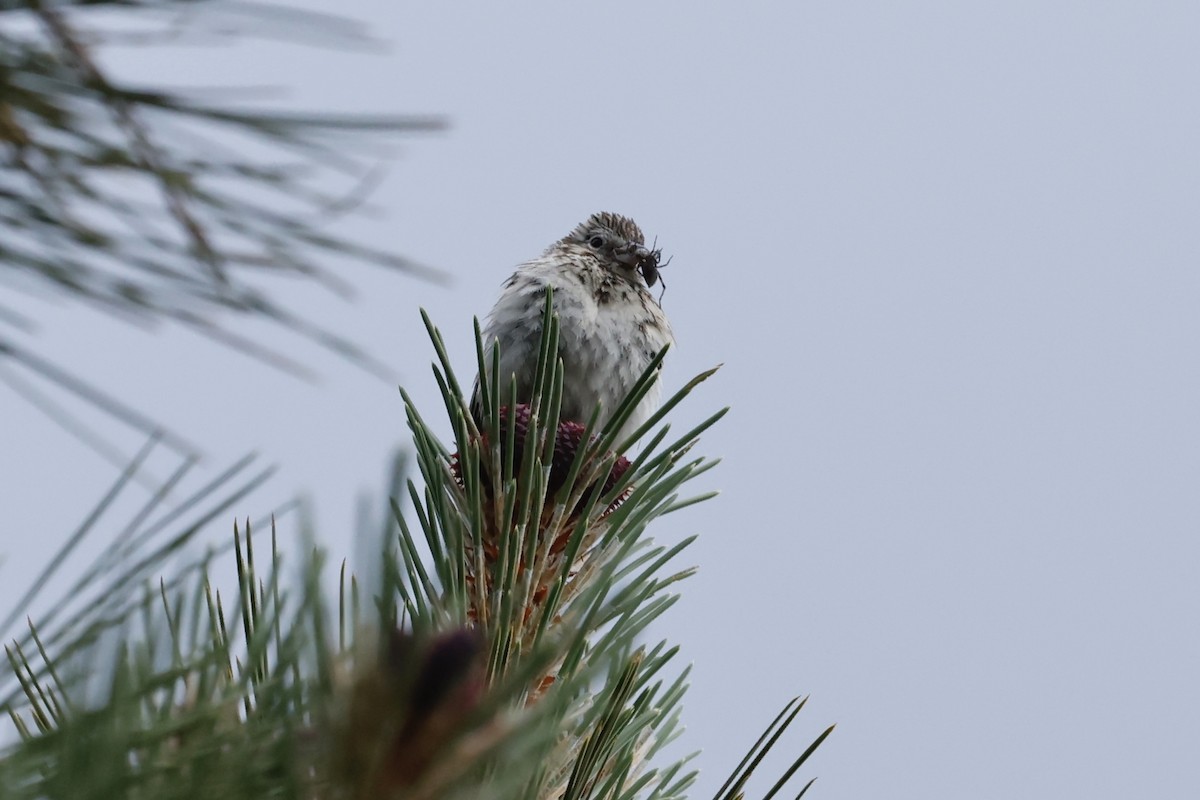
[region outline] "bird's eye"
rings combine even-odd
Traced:
[[[604,237],[598,235],[594,235],[589,240],[589,245],[593,248],[598,249],[604,246],[605,241]]]

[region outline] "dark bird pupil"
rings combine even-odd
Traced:
[[[590,245],[595,248],[600,248],[604,243],[603,237],[599,236],[593,236],[590,240]]]

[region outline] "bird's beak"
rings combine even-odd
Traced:
[[[650,256],[650,252],[645,246],[631,243],[627,246],[615,254],[616,260],[622,264],[630,268],[635,268]]]

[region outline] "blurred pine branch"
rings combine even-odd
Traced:
[[[277,112],[203,101],[200,94],[131,83],[111,75],[100,58],[106,45],[223,44],[240,37],[275,37],[306,44],[364,44],[368,37],[349,20],[266,4],[191,0],[93,1],[5,0],[0,3],[0,307],[0,362],[91,401],[106,391],[83,384],[66,363],[47,363],[31,338],[38,321],[21,308],[21,296],[60,297],[133,323],[171,322],[296,375],[310,375],[302,361],[240,333],[235,317],[265,320],[381,375],[390,371],[356,343],[289,308],[271,288],[281,278],[303,278],[348,299],[352,285],[329,266],[332,259],[376,265],[424,280],[445,282],[445,274],[330,231],[330,220],[357,210],[380,174],[379,149],[398,135],[441,131],[445,121],[435,116]],[[138,414],[111,396],[96,406],[127,422]],[[148,421],[134,427],[147,435],[157,427]],[[220,96],[237,98],[239,87],[230,87]]]

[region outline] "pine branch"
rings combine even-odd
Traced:
[[[0,758],[0,793],[7,797],[152,797],[443,798],[472,797],[616,800],[684,798],[695,777],[690,756],[658,764],[663,748],[677,737],[688,671],[674,668],[675,646],[643,643],[648,627],[675,603],[674,586],[692,571],[671,567],[693,539],[668,547],[649,539],[648,528],[657,518],[699,500],[681,493],[714,462],[689,455],[718,414],[671,444],[664,427],[632,459],[608,450],[620,418],[591,434],[596,425],[557,419],[563,369],[555,344],[557,322],[548,296],[542,330],[539,394],[528,403],[503,402],[480,370],[488,417],[480,427],[472,418],[439,332],[428,324],[438,359],[434,370],[456,439],[456,453],[440,441],[405,394],[420,480],[407,481],[411,516],[392,498],[398,535],[382,547],[379,591],[364,609],[357,580],[342,571],[336,615],[321,598],[323,557],[314,549],[302,560],[300,587],[288,590],[272,521],[270,557],[264,565],[250,523],[234,528],[235,596],[230,603],[210,578],[213,554],[137,595],[124,588],[192,536],[196,526],[145,556],[135,545],[157,529],[146,512],[117,539],[116,555],[88,574],[88,582],[107,583],[110,603],[84,607],[66,622],[42,622],[8,647],[15,687],[4,704],[24,742]],[[804,705],[794,700],[768,729],[717,796],[743,798],[749,778]],[[828,734],[825,730],[763,795],[774,798]],[[98,665],[112,665],[103,692],[95,692]],[[697,379],[671,398],[674,406],[695,387]]]
[[[231,318],[263,320],[389,380],[392,371],[353,341],[291,309],[262,288],[261,278],[302,278],[347,299],[352,289],[327,263],[333,258],[378,266],[424,280],[446,283],[446,274],[329,231],[330,221],[357,210],[382,171],[376,153],[396,136],[442,132],[446,122],[435,116],[275,112],[203,101],[198,93],[135,85],[110,75],[98,55],[107,41],[123,41],[119,25],[130,25],[146,43],[173,44],[184,30],[203,28],[204,9],[240,14],[240,23],[224,27],[218,39],[264,35],[328,43],[342,36],[359,43],[363,37],[337,16],[297,13],[282,7],[185,1],[54,3],[44,0],[0,2],[0,280],[9,291],[60,298],[141,326],[168,322],[301,378],[313,377],[300,361],[242,334]],[[5,310],[0,315],[0,364],[7,360],[17,373],[38,357],[28,316]],[[67,393],[80,383],[68,364],[56,364],[36,377]],[[95,22],[94,7],[106,8],[102,27]]]

